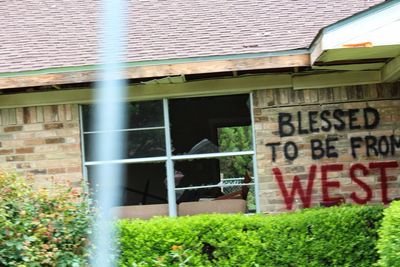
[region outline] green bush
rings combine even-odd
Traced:
[[[379,238],[377,246],[380,257],[378,264],[379,266],[390,267],[400,267],[400,201],[396,201],[391,204],[389,208],[384,211],[384,216],[381,229],[379,229]]]
[[[0,173],[0,266],[82,266],[87,264],[87,252],[86,247],[89,230],[91,211],[85,198],[72,189],[66,189],[55,187],[50,190],[35,190],[25,179],[11,175]]]
[[[156,218],[148,221],[136,220],[123,220],[119,222],[121,255],[119,261],[120,266],[263,266],[370,266],[376,262],[377,258],[376,244],[377,233],[382,217],[382,206],[345,206],[327,208],[311,209],[295,213],[267,216],[255,215],[251,216],[241,215],[202,215],[189,217],[171,218]]]

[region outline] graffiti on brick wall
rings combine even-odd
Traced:
[[[340,182],[328,179],[330,173],[346,172],[346,177],[350,178],[353,183],[358,186],[358,190],[350,193],[349,197],[355,203],[364,204],[372,199],[372,187],[361,179],[373,172],[378,174],[381,201],[386,204],[391,200],[388,194],[388,170],[400,167],[397,161],[358,163],[352,164],[347,171],[342,163],[326,164],[319,166],[313,163],[308,170],[308,176],[303,184],[299,176],[294,175],[290,185],[285,184],[284,175],[279,167],[274,167],[272,171],[283,197],[287,209],[291,211],[296,195],[301,201],[303,207],[310,207],[312,203],[312,194],[317,171],[321,173],[321,181],[320,186],[322,202],[327,203],[336,203],[345,201],[342,197],[332,196],[328,193],[330,189],[340,189]],[[365,132],[378,128],[380,124],[380,115],[377,109],[368,107],[363,109],[341,109],[303,112],[299,110],[296,114],[282,112],[278,113],[278,133],[281,138],[306,135],[311,136],[316,133],[323,133],[359,130]],[[380,135],[367,134],[358,136],[352,136],[347,140],[350,153],[355,160],[361,157],[376,157],[395,156],[400,149],[400,136],[393,135]],[[340,139],[336,136],[330,136],[328,133],[326,138],[309,138],[310,160],[314,161],[326,159],[335,159],[341,156],[336,144]],[[294,161],[299,157],[299,146],[294,141],[273,142],[265,144],[271,153],[272,161],[276,161],[278,153],[282,153],[285,160]]]

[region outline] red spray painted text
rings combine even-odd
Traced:
[[[367,164],[357,163],[352,165],[348,171],[349,176],[353,183],[357,185],[360,190],[351,193],[349,197],[354,203],[361,204],[365,204],[373,198],[373,190],[361,177],[368,176],[372,171],[377,172],[380,177],[378,180],[380,181],[380,195],[382,203],[387,204],[391,201],[388,195],[388,177],[387,170],[400,167],[397,161],[388,161],[386,162],[371,162]],[[273,173],[283,196],[287,211],[292,209],[297,194],[301,200],[303,208],[311,207],[312,201],[312,193],[314,186],[314,182],[316,178],[317,169],[317,165],[311,165],[309,169],[308,177],[305,185],[302,185],[298,176],[294,176],[290,187],[285,184],[283,175],[279,167],[272,168]],[[343,197],[334,197],[329,194],[329,189],[340,189],[341,185],[339,181],[328,179],[329,173],[336,172],[340,172],[344,171],[343,164],[338,164],[328,164],[320,166],[321,179],[322,203],[338,203],[344,201]]]

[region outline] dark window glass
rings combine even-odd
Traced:
[[[162,101],[145,101],[143,102],[120,103],[121,105],[125,105],[124,110],[127,115],[126,122],[124,129],[142,128],[151,127],[160,127],[164,125],[163,112],[163,106]],[[100,129],[92,120],[92,116],[95,109],[94,105],[82,105],[83,127],[83,132],[101,131],[106,129]]]
[[[86,162],[94,161],[115,160],[120,159],[141,158],[162,156],[166,156],[165,147],[165,138],[163,129],[155,130],[147,130],[125,131],[104,132],[102,133],[84,134],[84,140],[86,156]],[[120,141],[116,144],[120,153],[117,158],[112,158],[108,155],[103,155],[101,156],[96,154],[95,149],[96,135],[106,135],[106,138],[116,139]]]
[[[137,205],[158,204],[167,203],[167,197],[165,163],[140,163],[135,164],[122,164],[125,174],[123,179],[118,182],[121,194],[121,205]],[[88,166],[88,176],[89,182],[92,188],[96,189],[96,183],[95,170],[99,166]],[[115,177],[111,178],[115,180]]]

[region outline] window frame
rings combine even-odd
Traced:
[[[177,161],[201,159],[219,158],[224,157],[241,156],[245,155],[252,156],[253,170],[253,182],[245,185],[254,185],[254,195],[255,199],[256,213],[260,213],[259,192],[259,186],[257,166],[256,155],[256,148],[253,105],[253,93],[248,93],[250,102],[249,104],[252,136],[252,149],[250,150],[230,152],[219,152],[199,154],[183,155],[172,155],[172,149],[169,104],[169,98],[162,98],[164,126],[120,129],[108,131],[111,132],[134,131],[160,129],[164,129],[165,145],[166,152],[165,156],[161,156],[140,158],[120,159],[101,161],[86,161],[85,152],[85,134],[95,134],[107,131],[94,131],[84,132],[83,128],[83,104],[79,105],[80,127],[83,175],[86,184],[88,184],[88,171],[86,167],[104,164],[124,164],[147,163],[158,163],[163,162],[165,163],[167,179],[167,195],[169,216],[176,217],[177,215],[176,192],[188,188],[176,188],[174,176],[174,162]],[[210,185],[190,187],[191,188],[200,188],[221,187],[221,184],[216,184],[214,185]],[[215,96],[206,96],[210,98]],[[233,185],[238,187],[238,184]]]

